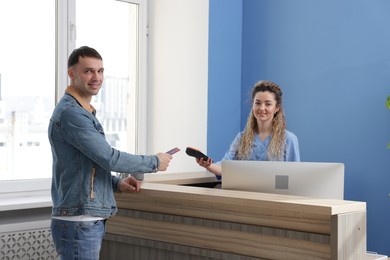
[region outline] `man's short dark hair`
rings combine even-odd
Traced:
[[[80,56],[84,58],[85,57],[93,57],[102,60],[102,58],[100,54],[94,49],[90,47],[86,46],[82,46],[74,50],[73,51],[70,55],[68,59],[68,62],[67,67],[69,68],[78,63],[79,62],[79,58]]]

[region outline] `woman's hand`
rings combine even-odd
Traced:
[[[199,158],[196,158],[196,162],[202,167],[203,167],[208,171],[216,175],[221,176],[222,172],[221,165],[218,164],[214,164],[212,159],[210,157],[206,160],[202,159],[204,158],[197,159]]]
[[[202,158],[196,158],[196,162],[202,167],[203,167],[207,169],[211,166],[212,162],[212,159],[210,157],[206,160],[205,160]]]

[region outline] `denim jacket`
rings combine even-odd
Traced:
[[[49,123],[48,134],[53,156],[53,170],[51,191],[53,204],[52,216],[65,216],[88,215],[107,218],[115,214],[117,209],[113,192],[119,192],[118,188],[119,178],[112,175],[111,171],[126,173],[144,173],[157,171],[159,161],[157,156],[134,155],[116,150],[107,143],[103,129],[93,112],[87,111],[88,107],[82,106],[82,101],[72,89],[72,87],[68,87],[66,92],[55,108]]]

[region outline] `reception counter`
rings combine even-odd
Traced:
[[[319,199],[304,197],[230,190],[215,188],[218,182],[212,174],[201,172],[199,173],[163,174],[154,174],[146,175],[140,192],[132,194],[126,193],[116,195],[119,210],[116,216],[107,221],[106,235],[101,249],[101,259],[176,259],[180,260],[191,259],[286,259],[290,260],[319,259],[343,259],[348,260],[366,259],[366,202]]]

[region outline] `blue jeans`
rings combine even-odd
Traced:
[[[78,259],[83,260],[98,260],[102,242],[105,231],[105,220],[91,221],[66,221],[53,218],[51,222],[51,233],[56,249],[62,260],[74,260]]]

